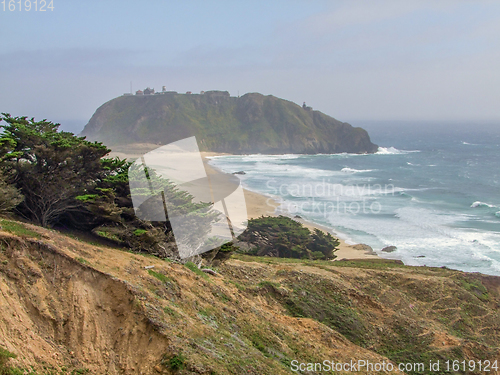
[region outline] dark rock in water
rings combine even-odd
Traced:
[[[381,250],[382,252],[391,253],[398,249],[397,248],[396,246],[388,246],[386,247],[385,247]]]
[[[244,175],[247,173],[243,171],[236,171],[238,172],[234,172],[231,174],[238,175]]]
[[[303,218],[299,215],[295,215],[294,218],[298,219],[302,219]]]
[[[372,255],[376,255],[376,254],[372,248],[371,246],[364,244],[355,244],[357,245],[353,245],[352,248],[357,250],[361,250],[365,251],[366,254]]]

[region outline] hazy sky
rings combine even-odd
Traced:
[[[131,80],[134,91],[149,86],[159,90],[163,84],[174,91],[228,90],[233,95],[255,92],[272,95],[299,103],[303,102],[340,120],[355,124],[361,120],[500,120],[500,1],[415,1],[405,0],[383,1],[323,1],[265,0],[197,1],[53,0],[54,10],[44,12],[4,11],[0,8],[0,111],[63,122],[69,120],[67,127],[78,133],[101,104],[130,90]]]

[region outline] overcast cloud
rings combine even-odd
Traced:
[[[42,117],[61,122],[72,120],[73,131],[79,132],[97,108],[105,102],[130,90],[131,80],[134,90],[148,86],[160,89],[163,84],[175,91],[227,90],[233,95],[255,92],[270,94],[299,103],[304,102],[340,120],[354,123],[359,120],[500,120],[500,3],[484,1],[230,1],[89,1],[81,2],[55,0],[53,12],[0,12],[0,110],[15,115]]]

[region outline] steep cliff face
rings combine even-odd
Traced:
[[[192,95],[169,93],[159,95],[118,97],[102,105],[94,114],[82,132],[88,139],[101,141],[110,146],[134,143],[148,143],[165,144],[191,136],[196,136],[203,151],[224,152],[239,154],[248,153],[371,153],[376,151],[378,147],[370,141],[368,133],[364,130],[339,121],[322,113],[270,95],[266,96],[256,93],[247,94],[241,97],[230,97],[228,92],[211,91],[201,95]]]

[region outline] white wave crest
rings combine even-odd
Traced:
[[[246,155],[241,158],[242,161],[270,161],[270,162],[274,161],[285,160],[296,159],[302,157],[304,157],[304,155],[298,154],[285,154],[281,155],[265,154],[254,154],[250,155]]]
[[[232,161],[241,161],[245,162],[250,161],[270,161],[268,162],[283,160],[295,159],[311,155],[297,154],[256,154],[236,155],[228,154],[226,155],[205,156],[205,158],[210,160],[214,159]]]
[[[481,207],[485,207],[494,208],[498,206],[493,205],[483,202],[479,201],[475,201],[470,207],[472,208]]]
[[[369,169],[363,170],[359,170],[347,167],[341,169],[341,172],[348,173],[357,173],[370,172],[374,170]]]
[[[394,147],[379,147],[377,152],[376,153],[376,154],[383,155],[387,155],[404,154],[416,152],[421,152],[418,150],[401,150],[397,149]]]

